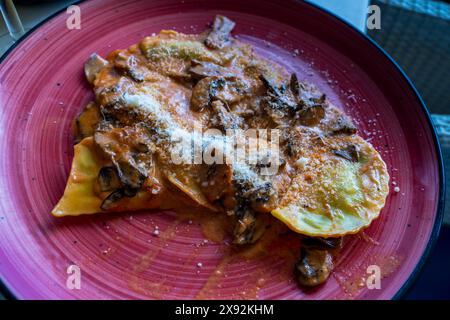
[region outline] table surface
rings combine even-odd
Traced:
[[[450,274],[442,273],[442,270],[450,270],[450,254],[447,249],[450,242],[450,229],[447,225],[442,231],[437,245],[418,280],[405,298],[410,299],[445,298],[450,299]],[[365,19],[369,0],[342,0],[338,1],[332,0],[306,0],[320,6],[332,12],[362,31],[365,32]],[[44,19],[50,15],[68,6],[77,0],[61,0],[27,5],[17,4],[16,8],[24,26],[25,31],[27,31]],[[4,53],[14,42],[8,32],[3,19],[0,19],[0,55]],[[450,162],[450,130],[447,135],[441,137],[441,141],[444,145],[444,158]],[[434,116],[437,121],[441,123],[440,130],[443,133],[450,128],[450,117],[444,116]],[[450,223],[450,208],[446,209],[446,223]],[[443,276],[435,276],[438,273]],[[2,296],[0,292],[0,300]]]

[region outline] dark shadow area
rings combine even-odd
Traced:
[[[433,251],[432,252],[416,282],[408,293],[403,298],[409,300],[422,299],[432,300],[439,299],[450,299],[450,227],[443,227],[439,238]]]

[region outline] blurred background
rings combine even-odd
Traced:
[[[439,135],[443,151],[447,180],[450,180],[450,0],[307,0],[340,17],[373,39],[393,57],[411,79],[420,93],[432,115],[433,121]],[[410,290],[403,299],[450,299],[450,203],[450,189],[445,196],[447,206],[444,221],[438,241],[419,277]],[[0,19],[0,55],[6,52],[17,39],[47,17],[78,1],[70,0],[0,0],[3,19]],[[381,29],[366,30],[366,21],[369,5],[378,5],[381,13]]]

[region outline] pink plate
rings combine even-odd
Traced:
[[[438,233],[442,215],[442,169],[439,147],[426,110],[411,84],[391,59],[372,42],[338,19],[313,6],[297,1],[232,0],[228,1],[166,1],[108,1],[95,0],[81,3],[81,29],[69,30],[66,25],[67,13],[63,11],[39,26],[4,56],[0,66],[0,156],[0,278],[10,294],[22,299],[146,299],[233,298],[285,299],[390,299],[401,294],[418,272]],[[83,63],[93,51],[103,55],[116,48],[124,48],[161,29],[173,29],[187,33],[201,32],[217,13],[227,15],[238,23],[234,35],[256,46],[258,52],[285,65],[321,88],[334,103],[353,116],[359,124],[360,134],[372,142],[388,165],[392,185],[386,206],[378,219],[362,235],[351,240],[338,258],[336,270],[325,285],[310,291],[301,290],[292,279],[291,264],[275,254],[251,260],[228,261],[223,258],[227,246],[221,243],[205,243],[198,224],[179,221],[172,215],[156,212],[106,214],[58,219],[51,216],[50,211],[63,192],[73,153],[70,125],[73,118],[93,96],[83,76]],[[67,268],[74,263],[81,269],[81,290],[66,287]],[[372,264],[381,268],[381,289],[368,289],[366,285],[367,269]],[[158,238],[151,235],[157,224],[161,234]],[[393,192],[396,185],[401,191]]]

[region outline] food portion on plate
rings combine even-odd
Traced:
[[[370,225],[383,208],[389,189],[389,177],[385,163],[371,144],[360,137],[351,118],[330,103],[326,96],[311,84],[302,82],[282,67],[257,55],[250,46],[231,37],[234,21],[217,15],[210,29],[199,35],[187,35],[166,29],[126,49],[113,51],[105,59],[94,53],[85,64],[85,74],[94,91],[95,101],[90,102],[73,122],[76,141],[73,163],[64,194],[51,213],[56,217],[147,209],[172,209],[179,212],[190,210],[225,216],[233,226],[231,234],[234,246],[251,246],[258,242],[273,223],[282,223],[301,238],[302,244],[294,274],[301,285],[314,286],[325,282],[333,268],[333,253],[342,246],[342,236],[356,233]],[[228,160],[228,155],[234,161],[210,161],[220,159]],[[257,135],[244,135],[249,132]]]

